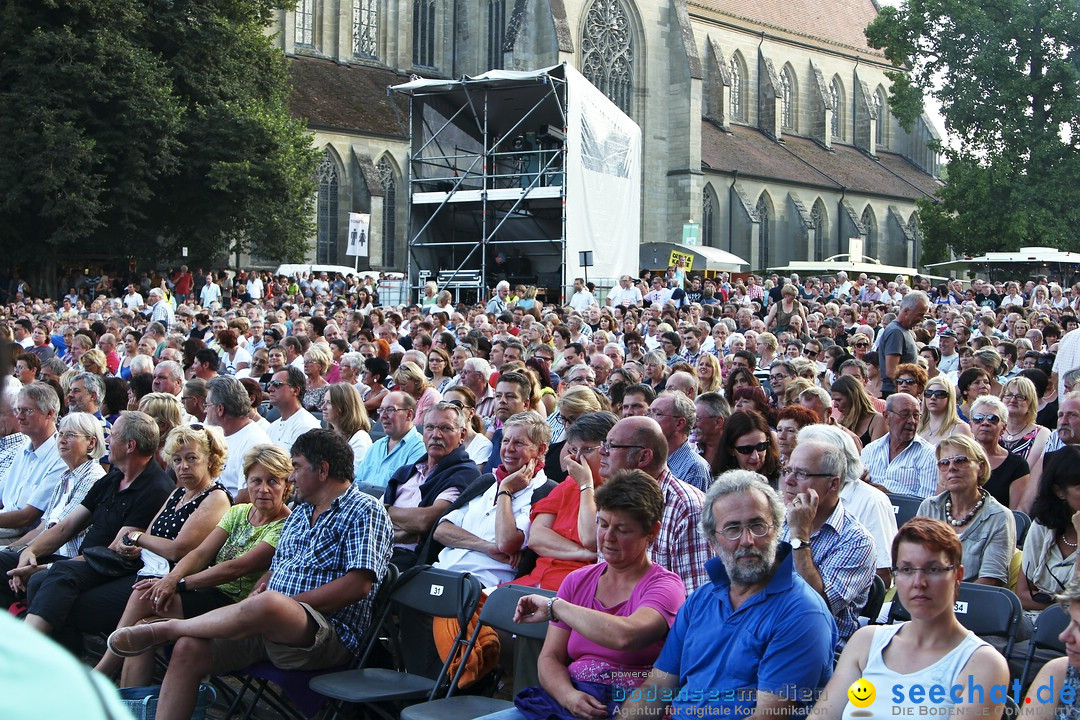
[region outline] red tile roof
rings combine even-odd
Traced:
[[[811,38],[880,56],[882,52],[869,47],[864,32],[866,26],[878,15],[873,0],[689,0],[691,14],[704,10],[749,22],[759,27]]]
[[[294,114],[307,120],[309,127],[316,129],[325,129],[404,138],[408,120],[408,107],[405,99],[398,95],[387,97],[387,86],[407,81],[408,77],[388,70],[365,66],[344,66],[331,61],[304,57],[289,57],[289,66],[292,82],[289,103]],[[396,102],[399,112],[393,108]]]
[[[734,125],[729,134],[708,121],[702,121],[702,168],[764,179],[852,192],[873,194],[910,200],[934,193],[942,184],[899,155],[884,152],[877,161],[851,146],[836,144],[832,152],[806,138],[786,136],[782,144],[775,142],[756,129]]]

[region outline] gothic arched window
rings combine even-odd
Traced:
[[[314,47],[314,28],[315,0],[301,0],[296,4],[295,19],[295,44],[301,46],[310,47]]]
[[[384,193],[384,202],[382,228],[383,248],[383,267],[394,267],[396,262],[396,185],[394,171],[392,166],[388,159],[384,156],[376,166]]]
[[[743,66],[737,53],[732,56],[730,63],[731,81],[731,111],[732,119],[741,121],[745,121],[745,106],[743,94],[745,85],[745,74]]]
[[[413,0],[413,65],[428,67],[435,67],[436,21],[436,0]]]
[[[869,203],[864,210],[861,217],[861,221],[866,231],[866,239],[863,253],[865,257],[871,257],[877,259],[878,231],[877,222],[872,209]]]
[[[843,120],[844,100],[844,93],[839,78],[834,78],[830,86],[830,94],[833,106],[831,130],[832,137],[836,138],[843,139],[843,132],[844,124]]]
[[[889,114],[886,95],[883,89],[879,87],[875,93],[873,100],[877,116],[875,143],[877,147],[882,148],[886,147],[887,143],[887,133],[889,122]]]
[[[505,40],[506,16],[506,0],[488,0],[488,65],[486,69],[501,69],[503,65],[503,48]]]
[[[378,54],[378,0],[353,0],[352,33],[352,40],[353,54],[358,57],[375,58]]]
[[[702,194],[702,205],[701,236],[700,241],[703,246],[714,246],[713,238],[715,219],[715,201],[711,190],[707,185]]]
[[[595,0],[586,15],[582,41],[582,74],[627,114],[632,114],[633,86],[635,66],[635,50],[630,19],[620,0]]]
[[[824,261],[825,253],[826,222],[824,209],[819,199],[814,206],[811,213],[812,226],[814,245],[814,261]]]
[[[338,264],[338,199],[339,183],[337,166],[330,152],[326,151],[317,169],[316,176],[318,184],[317,207],[317,229],[316,262],[323,264]]]
[[[796,130],[797,109],[796,104],[796,86],[793,71],[790,66],[785,66],[780,74],[781,94],[781,128],[787,130]]]
[[[756,212],[759,222],[759,239],[758,268],[762,270],[766,269],[768,265],[769,255],[769,247],[771,240],[771,227],[772,219],[768,201],[763,193],[758,202],[756,208]]]

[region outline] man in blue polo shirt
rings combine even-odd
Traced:
[[[824,599],[795,572],[790,545],[779,540],[786,510],[780,498],[761,476],[749,471],[735,470],[720,475],[707,492],[700,527],[719,555],[705,564],[712,581],[692,594],[680,610],[648,680],[630,695],[620,712],[620,717],[655,717],[669,706],[679,715],[713,714],[730,717],[788,715],[810,705],[831,676],[837,628]]]
[[[385,489],[390,478],[399,468],[414,464],[426,454],[424,442],[414,423],[416,407],[416,400],[404,392],[391,392],[384,397],[380,405],[378,417],[386,434],[372,445],[359,463],[355,463],[355,481],[364,485]]]

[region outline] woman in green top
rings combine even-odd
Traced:
[[[243,458],[248,495],[253,502],[233,506],[201,544],[177,562],[171,572],[161,578],[147,578],[136,583],[117,629],[160,618],[190,618],[246,598],[270,566],[283,525],[290,512],[286,504],[292,489],[288,479],[293,469],[289,455],[280,447],[267,444],[252,447]],[[121,680],[121,687],[143,686],[151,683],[153,671],[153,653],[124,659]],[[123,658],[107,650],[95,668],[111,677]]]

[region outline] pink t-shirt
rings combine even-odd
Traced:
[[[569,574],[558,591],[558,597],[576,605],[620,617],[629,617],[641,607],[650,607],[660,612],[670,628],[680,607],[686,599],[686,588],[679,576],[655,563],[638,583],[630,597],[624,602],[612,607],[605,607],[595,597],[599,580],[608,566],[602,562],[578,569]],[[571,632],[566,648],[571,661],[568,670],[571,679],[614,685],[629,690],[641,684],[648,675],[665,642],[663,638],[645,648],[629,651],[619,651],[607,648],[590,641],[560,621],[553,624]]]

